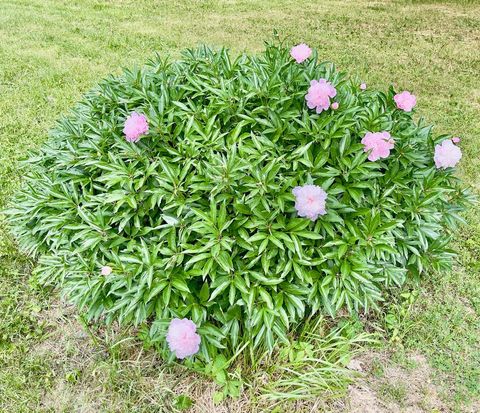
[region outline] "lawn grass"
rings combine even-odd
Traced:
[[[436,126],[437,133],[453,133],[461,136],[464,156],[459,173],[475,192],[480,192],[480,88],[477,80],[480,69],[480,5],[475,1],[294,1],[268,0],[260,1],[56,0],[0,0],[0,209],[4,208],[21,179],[17,162],[43,142],[56,119],[101,78],[126,66],[140,65],[156,51],[176,56],[181,49],[203,43],[228,46],[236,52],[261,50],[264,40],[272,38],[274,29],[293,43],[303,41],[318,49],[321,59],[334,61],[338,67],[356,75],[370,87],[387,88],[390,83],[413,92],[418,96],[418,111]],[[46,395],[71,389],[77,400],[103,398],[102,411],[172,411],[168,399],[172,373],[148,368],[146,364],[123,363],[109,351],[104,356],[98,349],[84,361],[78,353],[68,357],[72,348],[58,346],[65,353],[37,351],[50,336],[58,333],[45,316],[56,302],[54,293],[40,290],[28,283],[28,275],[32,264],[17,252],[0,216],[0,412],[79,411],[74,403],[52,404]],[[454,245],[460,255],[454,270],[447,274],[434,274],[420,287],[419,298],[401,328],[409,329],[400,342],[404,349],[422,352],[436,370],[451,410],[463,411],[469,403],[480,399],[480,207],[467,214],[468,223],[459,233]],[[155,383],[155,394],[149,396],[149,383]]]

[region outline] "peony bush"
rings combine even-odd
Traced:
[[[318,63],[316,53],[303,43],[291,49],[271,44],[259,56],[244,54],[234,58],[224,49],[215,51],[205,47],[185,51],[180,61],[171,62],[158,56],[143,67],[104,80],[56,125],[44,147],[27,161],[24,184],[8,212],[14,233],[23,249],[40,260],[35,275],[43,284],[57,286],[91,318],[150,327],[148,339],[181,359],[195,355],[207,358],[220,351],[231,352],[243,345],[272,350],[278,342],[289,342],[289,333],[308,316],[321,312],[334,316],[342,308],[354,313],[376,307],[386,292],[431,269],[447,268],[454,253],[447,244],[470,198],[453,172],[462,155],[458,138],[433,135],[432,127],[415,118],[416,97],[408,91],[376,91],[338,71],[330,63]]]

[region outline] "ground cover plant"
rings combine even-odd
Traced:
[[[316,54],[304,43],[289,49],[280,42],[269,44],[260,56],[242,55],[233,59],[226,49],[214,50],[204,46],[184,52],[182,60],[171,62],[158,56],[141,69],[125,71],[122,76],[108,78],[86,95],[83,101],[55,127],[47,144],[27,162],[25,183],[8,214],[21,248],[40,259],[35,275],[42,284],[57,285],[92,319],[118,320],[124,324],[152,321],[152,334],[161,338],[178,359],[198,354],[207,362],[221,350],[233,352],[245,345],[272,351],[278,343],[289,344],[288,332],[306,318],[321,312],[333,316],[344,306],[352,314],[377,306],[385,289],[402,286],[407,277],[419,276],[426,270],[448,268],[452,252],[447,245],[469,197],[452,172],[462,156],[457,137],[435,136],[424,122],[412,120],[417,98],[409,92],[378,92],[336,70],[332,64],[318,62]]]
[[[6,0],[2,2],[0,82],[2,115],[0,119],[0,205],[3,210],[22,177],[17,160],[44,141],[47,133],[61,113],[65,113],[99,79],[121,67],[132,67],[152,57],[152,50],[171,51],[176,56],[178,50],[197,44],[199,40],[215,45],[229,45],[236,55],[244,50],[259,54],[263,48],[262,39],[269,38],[273,27],[318,49],[321,60],[334,60],[343,69],[359,74],[370,90],[374,88],[385,90],[391,81],[399,91],[407,89],[418,96],[418,112],[435,124],[437,133],[461,134],[462,161],[458,175],[478,189],[478,124],[479,106],[477,81],[478,4],[465,2],[347,2],[269,2],[250,4],[246,2],[197,4],[161,3],[147,0],[115,2],[89,0],[79,3],[54,0],[13,2]],[[75,312],[67,308],[50,292],[40,294],[27,282],[30,267],[19,254],[6,231],[5,222],[0,214],[1,309],[0,326],[2,337],[0,348],[0,411],[73,411],[77,409],[103,411],[162,411],[165,392],[161,391],[189,375],[164,376],[162,363],[142,360],[136,353],[142,350],[122,351],[122,361],[105,356],[104,349],[109,348],[110,332],[99,331],[93,340],[83,336],[82,327],[75,322]],[[465,407],[469,400],[478,400],[478,320],[478,215],[474,207],[466,217],[468,222],[452,245],[461,256],[452,271],[431,274],[418,286],[412,285],[420,294],[410,313],[397,326],[400,330],[398,346],[423,353],[434,370],[432,378],[451,411],[476,411],[475,407]],[[205,392],[195,376],[186,391],[198,402],[194,411],[224,411],[227,407],[206,405],[210,387]],[[248,411],[255,398],[249,390],[241,400],[228,402],[229,411]],[[298,403],[298,411],[310,411],[305,403]],[[367,324],[383,319],[380,311]]]

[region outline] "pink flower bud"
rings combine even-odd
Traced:
[[[109,266],[103,266],[101,269],[101,274],[102,276],[106,276],[110,275],[113,271],[113,269]]]

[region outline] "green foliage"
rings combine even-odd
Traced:
[[[393,92],[360,91],[357,82],[336,71],[331,63],[318,63],[315,55],[308,63],[296,64],[283,46],[269,45],[259,57],[243,54],[233,59],[225,49],[214,51],[204,47],[184,52],[182,60],[172,63],[157,56],[141,69],[125,71],[121,77],[109,77],[87,95],[68,116],[60,120],[43,149],[28,160],[24,185],[8,214],[21,248],[40,259],[36,274],[40,283],[59,286],[91,318],[137,325],[153,319],[150,341],[164,336],[167,323],[173,317],[188,317],[198,325],[202,340],[201,356],[206,360],[224,349],[233,350],[248,343],[255,348],[273,349],[278,342],[288,343],[290,329],[312,314],[325,312],[333,316],[342,306],[352,313],[375,307],[385,289],[402,285],[407,276],[419,276],[428,268],[445,269],[454,254],[447,245],[468,197],[451,170],[437,170],[433,163],[433,147],[447,137],[434,137],[430,126],[414,121],[411,114],[394,109]],[[328,194],[327,213],[315,222],[296,216],[292,188],[309,182],[323,187]],[[340,109],[319,114],[307,109],[304,98],[311,79],[326,78],[336,86]],[[369,162],[360,141],[367,131],[389,130],[396,143],[390,157],[380,162]],[[124,120],[133,110],[147,115],[151,131],[136,144],[125,141],[122,131]],[[101,265],[112,266],[112,275],[100,276]]]

